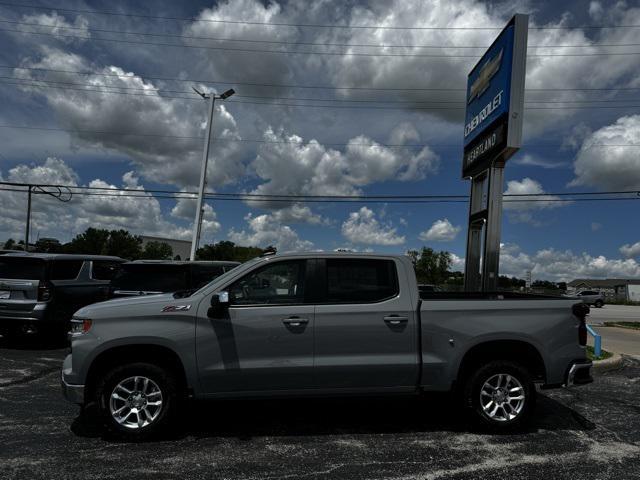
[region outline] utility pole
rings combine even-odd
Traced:
[[[24,250],[26,253],[29,249],[30,225],[31,215],[32,191],[32,185],[28,185],[28,190],[27,215],[26,222],[25,243]]]
[[[190,260],[194,262],[199,243],[201,234],[202,222],[204,214],[204,200],[206,184],[206,179],[210,146],[210,140],[212,129],[214,108],[216,99],[226,99],[236,92],[231,88],[219,96],[214,94],[207,95],[192,87],[196,93],[206,100],[210,100],[208,114],[208,120],[204,143],[203,156],[198,197],[194,222],[192,242],[190,256]]]

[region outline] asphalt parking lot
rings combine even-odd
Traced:
[[[473,479],[477,478],[620,479],[640,478],[640,359],[626,356],[622,367],[598,376],[594,384],[572,390],[547,391],[539,395],[535,419],[528,433],[513,435],[493,435],[469,431],[445,397],[330,400],[244,401],[195,404],[187,416],[183,430],[174,438],[135,445],[104,438],[93,417],[63,400],[59,387],[59,368],[65,349],[32,345],[20,348],[0,346],[0,478],[97,478],[284,479],[388,478],[395,479]]]

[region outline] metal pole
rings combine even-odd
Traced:
[[[497,291],[498,285],[500,246],[502,219],[502,203],[504,171],[504,166],[492,166],[489,170],[489,175],[487,217],[487,222],[485,230],[485,234],[484,251],[482,269],[482,291],[489,292]]]
[[[25,244],[24,248],[26,253],[29,249],[30,226],[31,211],[32,195],[32,186],[29,184],[28,191],[27,214],[26,223]]]
[[[210,139],[212,128],[215,99],[215,95],[211,94],[208,98],[210,99],[207,131],[205,137],[199,192],[193,228],[193,235],[190,256],[191,261],[195,260],[195,256],[199,245],[204,208],[204,197],[206,185],[206,179],[208,160],[210,145]]]

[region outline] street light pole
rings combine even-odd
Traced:
[[[210,100],[208,115],[208,123],[204,143],[203,156],[198,197],[194,222],[192,242],[190,256],[191,261],[195,260],[196,252],[198,248],[201,234],[202,222],[204,214],[204,200],[206,185],[206,179],[210,146],[210,140],[212,129],[214,108],[216,99],[226,99],[236,92],[231,89],[218,96],[214,94],[208,95],[200,92],[194,88],[194,89],[204,100]]]
[[[32,187],[30,184],[28,187],[27,217],[26,220],[25,245],[24,246],[24,251],[27,252],[29,251],[30,224],[31,217]]]

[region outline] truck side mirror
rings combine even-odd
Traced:
[[[224,317],[228,309],[229,305],[229,296],[228,292],[224,291],[213,295],[211,298],[210,308],[209,308],[207,313],[208,317],[213,318],[220,318]]]

